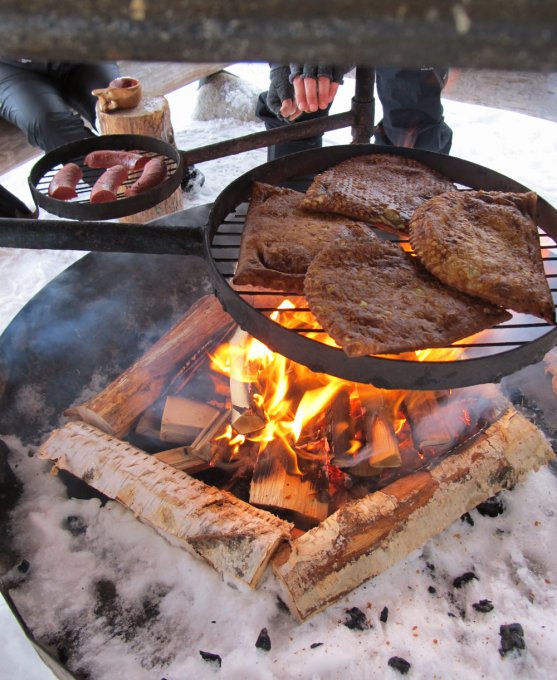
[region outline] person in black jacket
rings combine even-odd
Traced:
[[[0,63],[0,116],[16,126],[25,134],[30,144],[47,152],[64,144],[92,136],[96,121],[96,108],[97,98],[91,94],[92,90],[105,87],[120,75],[118,66],[112,62],[90,63],[58,62],[44,62],[25,59],[11,59],[1,58]]]
[[[447,81],[448,70],[436,68],[383,68],[376,68],[376,80],[378,95],[383,108],[383,118],[374,129],[374,141],[378,144],[424,149],[441,153],[449,153],[452,142],[452,130],[444,120],[441,93]],[[271,64],[269,89],[258,97],[256,114],[264,122],[267,130],[287,125],[297,120],[307,120],[328,115],[329,109],[349,67],[328,65],[292,64],[286,65]],[[297,151],[321,147],[322,135],[314,137],[280,144],[269,147],[268,156],[269,160]]]

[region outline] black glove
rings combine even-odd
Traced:
[[[266,100],[267,107],[282,120],[284,120],[279,113],[283,101],[287,99],[294,99],[294,89],[290,80],[290,69],[288,65],[271,64],[270,79],[270,84]]]
[[[351,66],[341,65],[319,64],[290,64],[290,83],[299,75],[302,79],[309,78],[318,78],[322,76],[327,77],[333,82],[343,84],[343,76],[350,70]]]

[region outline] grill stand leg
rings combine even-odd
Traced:
[[[351,108],[354,118],[351,130],[353,143],[357,143],[368,144],[373,135],[374,125],[375,104],[374,93],[375,69],[370,67],[356,67],[356,75],[355,94],[351,101]]]

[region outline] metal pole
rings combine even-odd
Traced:
[[[374,96],[375,70],[373,67],[356,67],[356,77],[355,94],[352,100],[352,112],[354,116],[354,121],[352,127],[352,138],[354,143],[369,143],[370,139],[373,134],[374,124],[375,103]]]

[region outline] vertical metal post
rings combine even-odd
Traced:
[[[354,117],[354,121],[351,129],[353,143],[369,143],[373,134],[375,105],[374,94],[375,72],[375,68],[371,67],[356,67],[356,73],[355,94],[352,100],[351,110]]]

